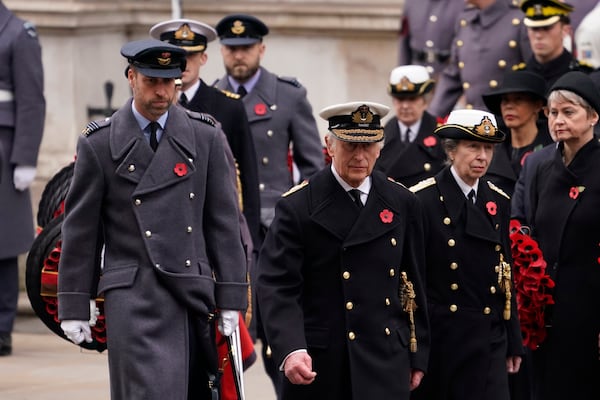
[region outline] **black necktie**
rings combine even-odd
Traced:
[[[353,199],[355,203],[358,207],[360,209],[362,209],[364,206],[361,199],[361,191],[357,189],[350,189],[349,192]]]
[[[243,85],[239,85],[237,92],[240,96],[240,98],[242,98],[248,93]]]
[[[188,103],[188,100],[186,94],[182,92],[179,98],[179,104],[184,107],[187,107]]]
[[[403,138],[402,136],[402,141],[405,142],[409,143],[410,141],[410,135],[411,131],[410,128],[407,128],[404,133]]]
[[[157,135],[157,131],[159,126],[159,122],[153,121],[148,125],[150,130],[150,145],[151,147],[155,152],[158,145]]]
[[[471,189],[467,196],[468,200],[473,204],[474,204],[476,199],[475,198],[475,193],[474,189]]]

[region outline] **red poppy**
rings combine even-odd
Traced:
[[[393,220],[393,213],[387,209],[385,209],[381,211],[379,215],[382,222],[387,224],[392,222]]]
[[[438,127],[445,124],[447,122],[448,116],[447,114],[445,117],[438,117],[436,118],[436,122]]]
[[[523,166],[527,157],[531,154],[532,154],[532,151],[529,151],[525,152],[521,158],[520,163],[521,166]]]
[[[496,215],[497,211],[497,206],[495,202],[491,201],[490,201],[486,203],[486,208],[489,214],[493,216]]]
[[[432,147],[436,145],[437,143],[437,139],[432,135],[431,135],[423,139],[423,144],[428,147]]]
[[[577,187],[571,187],[569,193],[569,197],[576,200],[579,195],[579,191]]]
[[[185,163],[177,163],[174,168],[174,170],[173,170],[176,175],[180,177],[185,176],[187,173],[187,167]]]
[[[266,104],[262,103],[259,103],[254,106],[254,110],[255,114],[260,116],[265,115],[267,111],[267,107]]]

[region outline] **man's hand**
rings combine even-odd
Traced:
[[[520,356],[511,356],[509,357],[508,357],[506,362],[507,368],[507,372],[510,374],[515,374],[519,371],[521,363],[522,360]]]
[[[415,389],[420,385],[421,381],[424,376],[424,372],[420,370],[416,369],[412,369],[410,375],[410,389],[411,391]]]
[[[305,352],[298,352],[290,355],[286,360],[284,366],[284,374],[291,383],[296,384],[307,385],[313,382],[316,376],[316,372],[312,371],[312,358]]]
[[[65,320],[61,322],[61,328],[69,340],[76,344],[81,344],[84,340],[88,343],[92,342],[91,330],[88,321],[74,320]]]
[[[16,166],[14,170],[13,177],[14,186],[17,191],[23,191],[30,187],[35,177],[36,173],[36,167],[30,166]]]
[[[221,310],[219,314],[218,323],[218,327],[219,331],[222,335],[227,337],[232,335],[235,330],[238,326],[239,322],[239,311],[235,310]]]

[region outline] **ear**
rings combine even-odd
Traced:
[[[208,59],[208,56],[206,52],[202,52],[201,54],[200,61],[200,66],[204,66],[206,63]]]
[[[326,135],[324,138],[326,145],[328,155],[333,158],[334,154],[333,149],[333,144],[331,139],[330,141],[330,137]]]

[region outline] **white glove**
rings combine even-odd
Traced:
[[[15,167],[13,175],[13,180],[15,189],[19,191],[23,191],[28,188],[32,183],[36,175],[36,167],[20,165]]]
[[[90,316],[89,325],[90,327],[94,327],[96,325],[97,319],[100,314],[99,308],[97,306],[96,308],[96,303],[95,299],[90,299]]]
[[[239,311],[235,310],[221,310],[219,314],[218,323],[218,329],[221,334],[227,337],[232,335],[238,326],[239,322]]]
[[[88,343],[92,342],[91,330],[88,321],[74,320],[65,320],[61,322],[61,328],[69,340],[76,344],[81,344],[84,340]]]

